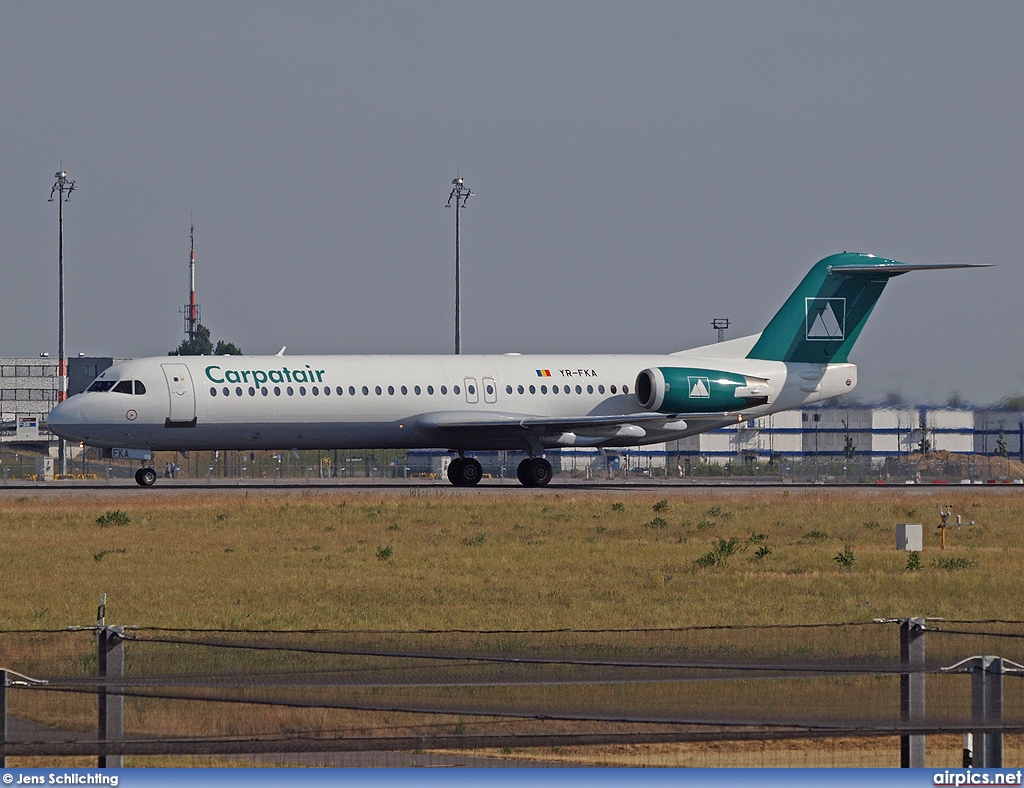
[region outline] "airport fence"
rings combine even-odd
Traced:
[[[420,763],[687,765],[918,765],[960,767],[964,757],[964,734],[973,734],[975,765],[1012,765],[1024,759],[1024,621],[948,621],[908,619],[808,625],[716,626],[661,629],[492,631],[270,631],[100,627],[81,629],[0,632],[0,667],[4,667],[2,758],[56,765],[61,758],[100,758],[101,766],[152,762],[152,758],[215,757],[235,763],[297,763],[405,765]]]

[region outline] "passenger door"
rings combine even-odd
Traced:
[[[464,379],[466,399],[468,404],[477,404],[479,401],[479,391],[476,379],[468,377]]]
[[[170,363],[161,365],[168,386],[169,396],[169,413],[165,423],[165,427],[195,427],[197,422],[196,413],[196,402],[193,384],[187,365],[179,363]]]

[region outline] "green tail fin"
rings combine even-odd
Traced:
[[[874,306],[890,278],[910,271],[952,268],[977,267],[967,264],[910,265],[868,254],[843,252],[823,259],[814,266],[765,329],[747,357],[774,361],[816,363],[845,363]]]

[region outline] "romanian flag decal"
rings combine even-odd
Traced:
[[[547,369],[538,369],[537,372],[538,377],[551,377],[551,372]]]

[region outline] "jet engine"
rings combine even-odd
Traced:
[[[635,391],[639,404],[647,410],[669,413],[707,413],[742,410],[766,404],[773,391],[766,379],[724,371],[695,368],[658,367],[646,369],[640,372],[636,380]]]

